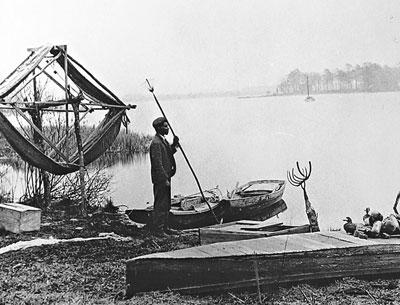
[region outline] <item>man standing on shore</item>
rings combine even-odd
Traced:
[[[176,165],[174,155],[179,145],[179,138],[175,136],[174,137],[172,145],[169,144],[165,137],[169,131],[169,127],[165,117],[160,117],[155,119],[152,124],[156,132],[150,146],[151,175],[153,186],[154,201],[153,220],[152,230],[156,235],[161,236],[168,234],[178,234],[178,231],[170,229],[168,226],[168,217],[171,204],[171,177],[176,173]]]

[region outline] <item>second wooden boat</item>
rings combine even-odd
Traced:
[[[126,277],[127,291],[128,296],[138,292],[155,290],[197,294],[202,293],[211,293],[241,289],[257,289],[262,290],[264,286],[312,280],[321,280],[352,276],[382,275],[400,273],[399,257],[400,253],[400,238],[365,240],[339,232],[315,232],[286,235],[279,235],[270,237],[219,243],[161,253],[156,253],[134,258],[127,261]]]
[[[274,216],[270,214],[271,206],[281,200],[285,189],[285,180],[257,180],[255,181],[251,181],[235,189],[232,193],[228,195],[228,198],[221,200],[228,202],[230,207],[224,218],[224,222],[232,222],[232,221],[245,219],[250,220],[265,220]]]

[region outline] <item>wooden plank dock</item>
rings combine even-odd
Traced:
[[[164,291],[170,290],[185,293],[199,293],[218,292],[237,289],[246,289],[292,282],[323,279],[330,279],[351,276],[382,275],[400,273],[400,238],[382,239],[360,239],[341,232],[315,232],[286,235],[281,235],[262,238],[211,244],[168,252],[151,254],[135,258],[127,261],[126,278],[128,295],[140,292],[155,290]]]
[[[228,223],[220,224],[199,228],[200,243],[203,245],[220,242],[232,241],[266,237],[279,235],[311,232],[310,224],[296,226],[288,225],[275,221],[277,220],[267,219],[269,220],[262,221],[242,220]]]

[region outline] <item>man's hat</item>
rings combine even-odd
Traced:
[[[155,119],[152,124],[154,128],[158,128],[159,127],[165,122],[167,122],[166,118],[164,117],[159,117]]]

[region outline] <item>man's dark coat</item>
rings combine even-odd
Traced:
[[[158,134],[156,134],[151,143],[150,148],[151,172],[152,184],[165,184],[168,179],[169,181],[171,177],[175,175],[176,169],[176,165],[175,160],[173,155],[176,151],[175,147],[171,145]]]

